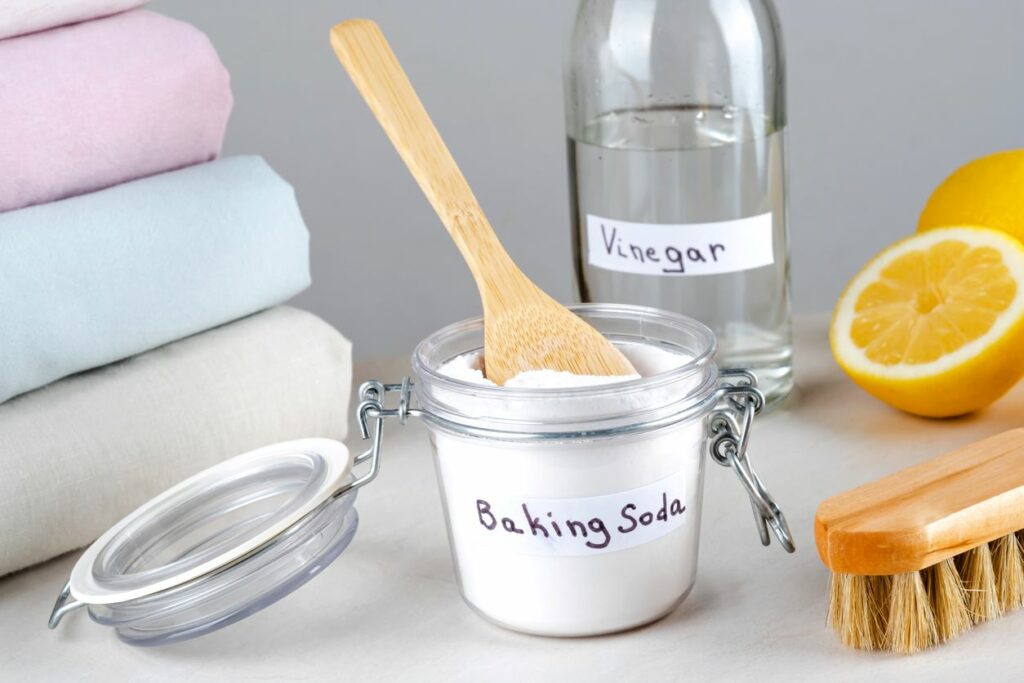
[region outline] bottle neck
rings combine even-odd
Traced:
[[[621,112],[672,110],[703,110],[707,112],[745,112],[752,122],[762,121],[766,130],[779,130],[785,123],[783,54],[775,10],[769,0],[582,0],[579,5],[568,54],[565,84],[567,127],[571,138],[587,137],[586,131]]]

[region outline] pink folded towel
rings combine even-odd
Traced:
[[[148,0],[0,0],[0,38],[5,38],[108,15],[143,5]]]
[[[143,10],[134,10],[104,18],[0,41],[0,212],[89,192],[137,178],[213,159],[219,153],[232,103],[228,74],[205,34],[185,23]]]

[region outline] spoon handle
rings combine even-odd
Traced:
[[[495,274],[495,266],[516,268],[499,241],[468,184],[414,90],[408,78],[376,23],[365,19],[351,19],[336,25],[331,29],[331,44],[340,61],[458,247],[480,288],[484,290]]]

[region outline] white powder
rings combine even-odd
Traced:
[[[613,376],[579,375],[569,372],[543,369],[521,372],[506,382],[505,387],[512,388],[562,388],[608,384],[640,378],[640,374]],[[483,385],[496,386],[493,382],[484,376],[483,352],[473,352],[456,357],[442,366],[440,370],[443,374],[461,380]]]
[[[632,375],[612,376],[579,375],[564,371],[534,370],[519,373],[503,386],[510,388],[563,388],[612,384],[657,375],[679,367],[689,360],[687,356],[653,346],[634,343],[621,343],[618,347],[638,372]],[[464,381],[490,386],[496,385],[484,376],[484,358],[481,350],[459,355],[445,363],[439,370],[444,375]]]
[[[656,430],[600,439],[583,437],[530,443],[481,438],[435,428],[433,436],[452,549],[462,593],[468,603],[487,618],[509,628],[543,635],[574,636],[614,632],[647,623],[672,611],[687,594],[695,577],[703,466],[704,425],[701,416]],[[573,424],[573,418],[622,413],[636,421],[634,412],[676,404],[703,381],[692,375],[653,390],[624,383],[620,392],[567,397],[552,389],[552,397],[515,397],[496,408],[493,396],[460,398],[459,411],[486,421],[508,415],[519,421],[534,420],[540,430]],[[684,365],[690,358],[653,345],[625,344],[620,347],[643,377]],[[516,386],[537,388],[608,384],[610,377],[584,377],[548,371],[533,371],[515,377]],[[486,386],[492,394],[494,385],[482,377],[480,354],[464,354],[440,367],[441,374]]]

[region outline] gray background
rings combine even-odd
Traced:
[[[407,353],[417,341],[436,328],[480,311],[475,289],[453,246],[328,47],[328,28],[354,15],[374,18],[381,24],[510,253],[541,286],[563,301],[572,297],[560,58],[575,4],[572,0],[220,0],[154,0],[150,8],[192,22],[209,34],[231,72],[236,101],[224,152],[260,152],[295,188],[312,235],[314,286],[296,302],[324,317],[355,341],[357,358]],[[932,188],[960,163],[993,150],[1024,146],[1024,3],[1019,0],[777,0],[787,47],[790,116],[789,157],[794,300],[797,312],[829,310],[848,278],[878,249],[913,230],[918,214]]]

